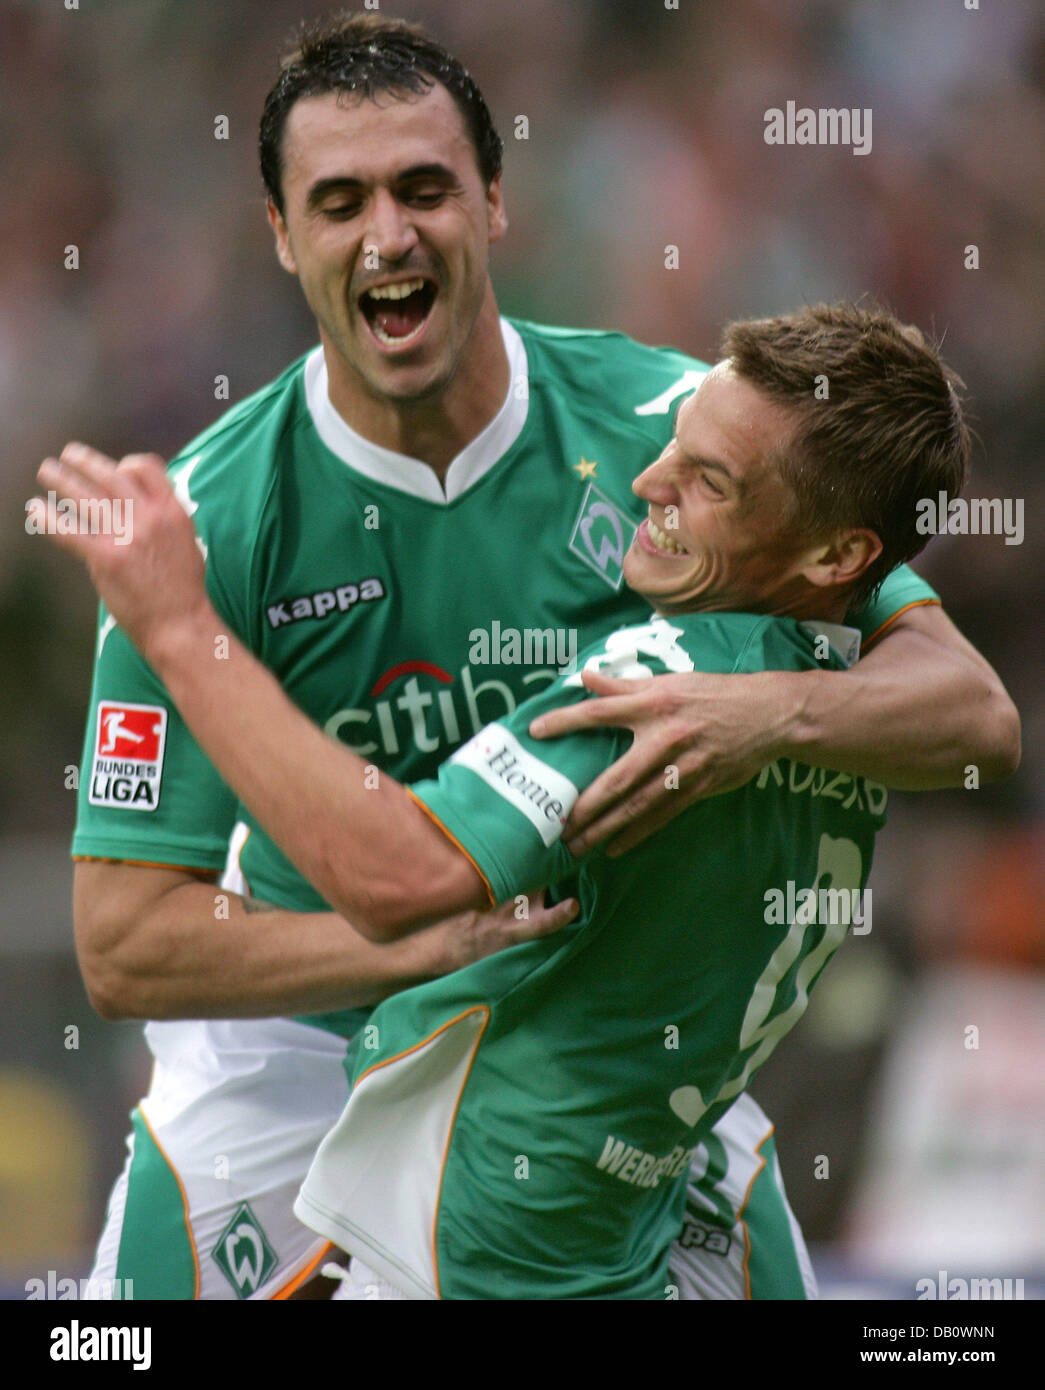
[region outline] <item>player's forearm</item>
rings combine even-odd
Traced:
[[[976,768],[976,785],[1009,775],[1019,762],[1019,718],[997,675],[937,610],[897,626],[849,672],[809,672],[784,677],[788,715],[782,719],[777,751],[796,760],[865,776],[897,789],[920,790],[967,785],[971,768]]]
[[[462,889],[462,857],[429,822],[401,785],[328,737],[291,703],[273,676],[224,628],[207,604],[192,615],[159,629],[144,653],[164,683],[197,740],[226,781],[309,882],[364,933],[384,940],[469,907],[488,906],[471,869]]]
[[[447,924],[385,945],[368,941],[334,913],[299,913],[250,902],[208,883],[185,883],[166,893],[128,925],[114,918],[108,927],[79,902],[77,910],[78,946],[82,972],[94,1007],[108,1019],[270,1017],[369,1006],[395,992],[440,975],[461,964]]]

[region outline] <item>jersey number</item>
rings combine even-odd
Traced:
[[[669,1107],[685,1123],[693,1127],[712,1106],[734,1099],[745,1089],[753,1072],[769,1057],[782,1037],[792,1028],[807,1008],[810,984],[846,935],[848,921],[827,922],[818,944],[803,955],[809,935],[818,927],[817,908],[823,888],[860,890],[862,874],[862,854],[853,840],[820,835],[817,869],[813,895],[795,912],[795,919],[755,984],[747,1006],[739,1038],[739,1052],[746,1055],[741,1073],[724,1084],[717,1094],[705,1101],[697,1086],[683,1086],[670,1093]],[[785,1009],[778,996],[782,982],[797,959],[801,961],[794,977],[794,999]]]

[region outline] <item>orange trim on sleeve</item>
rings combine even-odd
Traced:
[[[886,630],[897,619],[903,614],[916,607],[931,605],[942,606],[939,598],[924,598],[905,605],[892,615],[862,643],[862,651],[865,652]]]
[[[302,1270],[270,1297],[269,1301],[286,1301],[312,1276],[320,1264],[335,1247],[332,1242],[326,1242],[312,1260],[308,1262]]]
[[[766,1165],[766,1158],[758,1153],[761,1147],[771,1138],[775,1131],[775,1126],[771,1125],[767,1132],[754,1148],[754,1153],[759,1155],[760,1161],[758,1166],[750,1181],[743,1201],[737,1213],[737,1221],[743,1226],[745,1241],[745,1250],[743,1266],[746,1300],[751,1301],[751,1293],[749,1264],[751,1252],[751,1245],[749,1229],[747,1223],[743,1221],[743,1214],[750,1200],[755,1183],[763,1171]]]
[[[199,875],[218,875],[221,871],[216,868],[147,861],[104,856],[75,854],[71,856],[74,862],[96,862],[116,864],[127,864],[132,866],[171,869]]]
[[[195,1283],[193,1297],[194,1302],[199,1300],[200,1286],[200,1273],[198,1256],[189,1213],[189,1206],[186,1192],[179,1174],[157,1137],[140,1103],[138,1111],[152,1140],[175,1178],[182,1199],[185,1224],[191,1250],[193,1255]]]
[[[490,883],[472,856],[432,810],[419,798],[412,791],[409,787],[403,788],[409,797],[446,837],[465,858],[478,875],[488,896],[491,909],[497,906],[497,900],[492,890]]]

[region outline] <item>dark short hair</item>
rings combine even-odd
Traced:
[[[964,384],[916,326],[905,325],[878,305],[819,304],[785,316],[731,323],[723,334],[721,350],[739,376],[793,413],[797,428],[791,440],[777,451],[774,459],[795,503],[787,523],[813,540],[847,528],[868,528],[880,538],[883,552],[855,584],[851,597],[856,603],[870,596],[894,567],[918,553],[930,538],[916,529],[919,499],[960,493],[968,472],[972,442],[963,407]]]
[[[295,46],[282,60],[280,75],[266,97],[259,133],[259,153],[262,178],[269,196],[282,214],[284,210],[282,187],[282,137],[288,115],[295,102],[303,98],[334,92],[354,93],[372,101],[379,92],[401,97],[408,93],[422,94],[438,83],[447,89],[460,110],[475,149],[479,171],[487,188],[502,169],[503,146],[481,92],[465,66],[427,35],[420,25],[384,18],[375,13],[342,12],[303,24],[296,33]]]

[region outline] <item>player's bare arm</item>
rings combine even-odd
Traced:
[[[868,655],[849,671],[729,675],[680,674],[643,682],[620,682],[586,672],[584,684],[604,698],[574,705],[542,717],[530,730],[535,737],[552,738],[587,727],[629,727],[636,737],[629,751],[587,790],[577,802],[567,828],[568,846],[577,854],[615,835],[610,853],[630,850],[695,800],[737,788],[778,756],[863,776],[900,790],[924,790],[963,785],[973,765],[982,784],[1011,775],[1020,759],[1020,718],[995,671],[959,632],[937,604],[912,607],[895,619]],[[678,768],[677,789],[666,789],[665,767]]]
[[[57,495],[74,499],[121,498],[131,520],[129,544],[103,533],[50,531],[56,541],[84,561],[110,612],[158,674],[213,765],[310,882],[367,937],[384,941],[465,910],[494,906],[479,873],[430,820],[403,786],[383,774],[373,787],[363,759],[328,738],[287,698],[275,678],[230,634],[206,595],[203,563],[192,522],[180,506],[158,457],[135,455],[118,464],[84,445],[74,444],[40,466],[39,482]],[[238,720],[232,726],[223,713],[235,699]],[[252,917],[244,926],[248,934],[259,920]],[[37,498],[35,508],[54,507]]]
[[[92,1004],[105,1019],[266,1017],[369,1006],[397,991],[453,971],[499,949],[557,930],[574,916],[573,903],[559,903],[550,908],[531,902],[527,919],[519,920],[514,902],[491,912],[467,911],[393,943],[371,943],[336,913],[305,913],[282,909],[221,889],[211,874],[115,862],[85,861],[76,865],[74,885],[74,923],[79,963]]]

